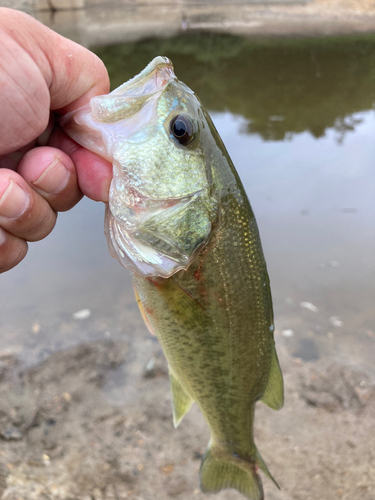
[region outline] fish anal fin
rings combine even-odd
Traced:
[[[283,379],[277,356],[275,347],[273,347],[272,352],[271,364],[269,376],[266,388],[261,399],[264,403],[274,410],[278,410],[282,408],[284,403],[284,396]]]
[[[256,450],[256,462],[260,469],[275,485],[279,490],[281,489],[279,485],[275,479],[272,475],[262,457],[257,449]]]
[[[169,373],[172,396],[173,416],[174,427],[177,427],[183,418],[185,414],[189,411],[194,401],[191,396],[190,396],[177,378],[172,372],[169,368]]]

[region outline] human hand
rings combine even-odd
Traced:
[[[88,50],[59,35],[24,13],[0,7],[0,238],[0,272],[7,271],[19,263],[27,253],[27,241],[36,241],[44,238],[51,232],[56,222],[57,212],[69,210],[85,195],[96,201],[108,201],[108,192],[112,174],[112,167],[109,163],[75,143],[56,124],[56,115],[62,115],[87,103],[94,96],[109,92],[109,81],[107,72],[101,60]]]

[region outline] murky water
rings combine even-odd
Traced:
[[[280,338],[292,353],[307,360],[337,353],[371,365],[374,344],[375,318],[374,308],[375,242],[374,220],[375,152],[374,134],[375,130],[375,40],[369,36],[360,39],[250,41],[242,38],[206,34],[195,36],[183,36],[170,40],[154,40],[97,49],[109,70],[113,87],[133,76],[156,54],[167,55],[173,60],[177,75],[196,91],[209,110],[242,179],[258,219],[272,285],[278,331],[293,330]],[[84,201],[69,214],[61,214],[55,232],[45,241],[31,245],[27,259],[15,269],[1,277],[1,349],[15,349],[31,362],[39,358],[41,352],[59,349],[92,337],[100,337],[116,324],[116,312],[125,293],[131,304],[130,280],[127,273],[109,258],[102,232],[103,207],[90,201]],[[85,321],[72,320],[72,314],[83,307],[92,310],[91,320]],[[62,337],[54,327],[62,321],[69,322],[71,332]],[[128,325],[116,325],[123,335],[132,335]],[[102,318],[102,327],[92,328],[92,318]],[[38,334],[30,333],[34,324],[41,324]],[[314,306],[300,307],[304,301]]]
[[[208,109],[244,184],[257,218],[269,271],[274,301],[277,345],[293,357],[304,361],[339,360],[374,373],[375,333],[375,196],[375,38],[257,41],[212,34],[204,34],[165,40],[154,40],[96,49],[109,70],[113,87],[135,75],[156,55],[166,55],[173,60],[177,76],[195,90]],[[0,277],[0,351],[16,352],[28,365],[35,365],[53,353],[90,340],[111,339],[127,341],[131,352],[125,368],[116,370],[102,389],[109,404],[132,404],[140,394],[151,400],[153,395],[138,380],[145,364],[157,347],[143,326],[133,295],[129,274],[109,257],[102,227],[104,206],[84,199],[72,212],[60,215],[55,231],[44,241],[31,244],[28,257],[18,267]],[[296,498],[323,498],[309,495],[309,478],[305,490],[292,489]],[[294,434],[284,419],[279,435]],[[73,313],[89,309],[84,319],[78,319]]]

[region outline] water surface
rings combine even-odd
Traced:
[[[155,55],[166,55],[173,60],[177,76],[194,89],[207,107],[243,181],[258,220],[271,280],[278,331],[293,330],[287,336],[279,335],[278,342],[284,342],[292,354],[307,359],[336,354],[370,365],[374,346],[375,316],[374,310],[375,242],[374,222],[375,150],[374,140],[375,38],[368,36],[359,38],[303,40],[253,40],[211,33],[98,48],[97,52],[108,67],[113,88],[138,73]],[[132,338],[132,317],[138,314],[133,305],[129,275],[110,259],[102,232],[103,206],[86,200],[69,213],[60,215],[55,232],[44,241],[31,244],[28,258],[15,269],[1,276],[0,292],[1,310],[1,349],[17,350],[31,364],[54,350],[92,338],[100,338],[111,330]],[[122,307],[125,295],[129,312],[127,324],[118,324],[118,309]],[[93,312],[87,321],[72,320],[72,313],[87,307]],[[312,304],[312,308],[300,307],[305,302]],[[60,328],[63,322],[66,332],[62,336]]]

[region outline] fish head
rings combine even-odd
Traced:
[[[62,125],[69,135],[79,143],[112,162],[113,174],[105,222],[105,230],[111,254],[125,267],[143,276],[158,276],[166,278],[181,270],[186,270],[209,239],[217,213],[218,203],[212,173],[212,162],[217,152],[217,145],[212,133],[212,125],[197,96],[175,76],[171,60],[158,56],[138,75],[109,94],[92,98],[89,104],[63,118]]]

